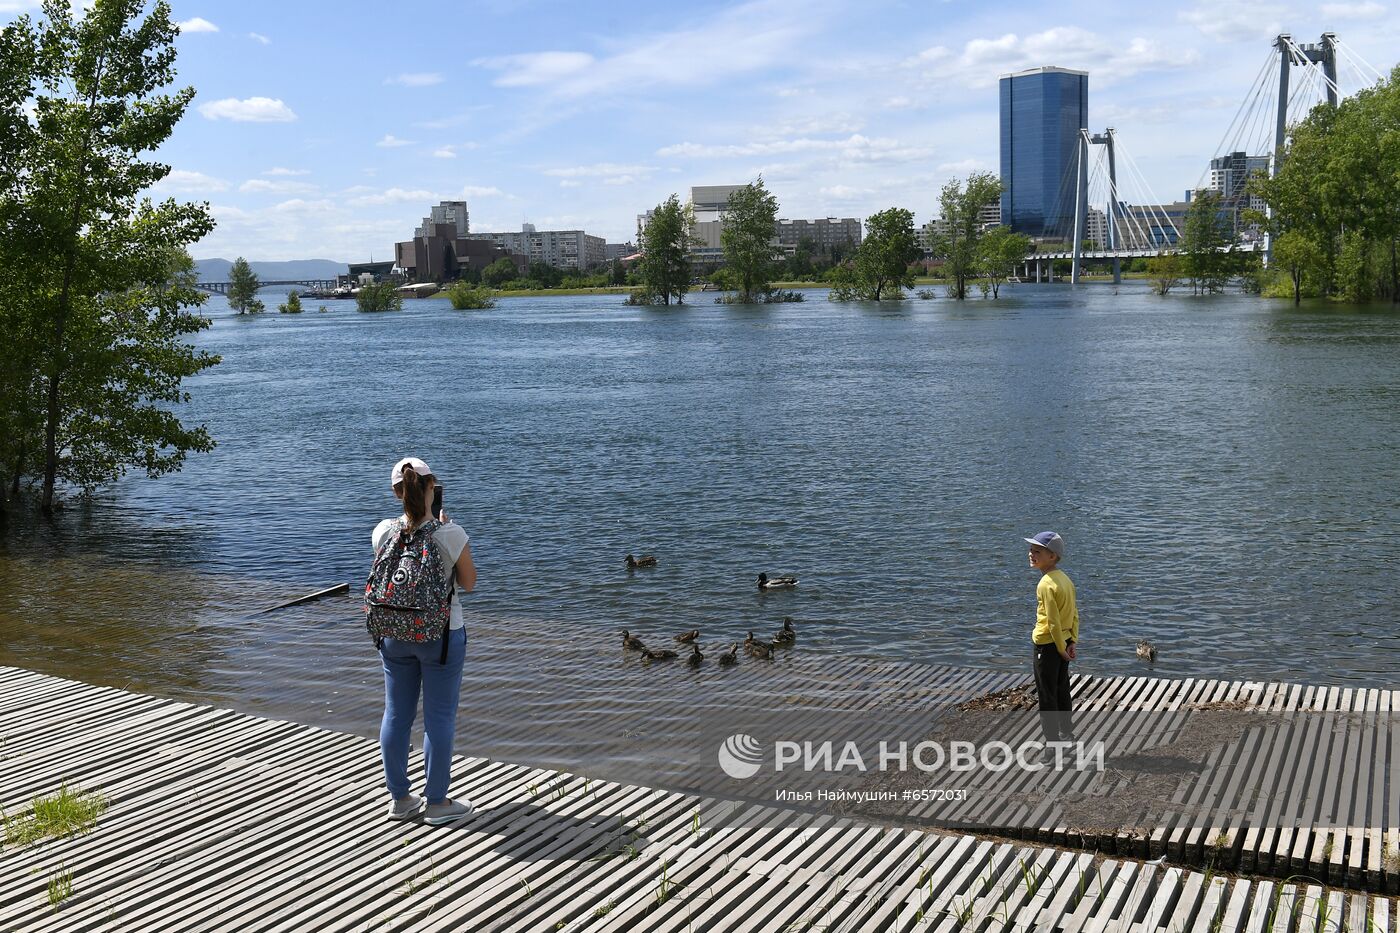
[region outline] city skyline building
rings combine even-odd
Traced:
[[[1001,220],[1015,231],[1036,238],[1070,239],[1073,235],[1079,136],[1087,127],[1088,72],[1046,65],[999,77],[1000,173],[1003,190],[1000,206]]]
[[[475,233],[467,235],[466,239],[490,241],[512,253],[524,256],[532,263],[542,263],[561,269],[587,270],[605,262],[605,240],[601,237],[590,235],[582,230],[538,231],[534,224],[524,223],[520,231]]]

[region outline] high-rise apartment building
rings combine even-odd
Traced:
[[[1016,231],[1037,238],[1071,238],[1073,233],[1078,162],[1077,150],[1080,131],[1087,128],[1087,72],[1047,66],[1004,75],[1000,79],[1000,131],[1001,221]]]
[[[808,242],[813,253],[828,257],[835,253],[848,256],[862,241],[862,221],[856,218],[838,218],[830,217],[811,220],[799,219],[778,219],[775,225],[778,245],[787,253],[793,253],[804,240]]]
[[[465,237],[469,231],[469,215],[466,201],[443,201],[430,209],[430,213],[415,231],[415,237],[433,236],[440,232],[439,228],[444,225],[451,225],[455,230],[455,237]]]
[[[489,240],[513,253],[528,257],[529,261],[547,264],[556,268],[584,271],[604,263],[604,238],[586,234],[583,230],[551,231],[538,231],[533,224],[524,224],[520,232],[506,232],[469,234],[468,239]]]

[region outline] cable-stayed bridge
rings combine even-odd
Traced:
[[[1343,86],[1354,91],[1373,85],[1385,77],[1332,32],[1325,32],[1316,44],[1299,44],[1287,33],[1278,35],[1215,152],[1193,190],[1211,190],[1221,197],[1221,211],[1240,238],[1235,250],[1269,253],[1268,238],[1243,220],[1244,210],[1265,211],[1267,207],[1249,194],[1246,181],[1257,172],[1276,174],[1285,149],[1288,129],[1324,100],[1334,108],[1345,95]],[[1061,206],[1073,204],[1073,210],[1058,210],[1068,228],[1050,232],[1069,245],[1067,249],[1034,253],[1026,262],[1024,273],[1036,281],[1050,274],[1053,259],[1072,261],[1071,281],[1078,282],[1085,262],[1111,262],[1115,282],[1121,281],[1121,260],[1180,252],[1187,202],[1164,203],[1154,195],[1141,169],[1113,127],[1098,132],[1080,129],[1073,163],[1064,174],[1057,200]],[[1295,68],[1302,74],[1296,82],[1292,80]]]

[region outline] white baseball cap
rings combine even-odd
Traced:
[[[421,459],[414,457],[407,457],[394,465],[391,475],[391,485],[399,485],[402,481],[405,469],[411,469],[420,476],[424,477],[432,475],[430,467]]]

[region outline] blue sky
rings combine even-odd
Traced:
[[[173,0],[174,16],[186,25],[179,41],[178,80],[199,90],[194,105],[160,155],[175,168],[162,193],[211,202],[219,227],[192,251],[196,257],[383,259],[438,199],[466,198],[473,230],[581,228],[614,241],[632,239],[637,213],[696,184],[743,183],[762,173],[786,217],[864,216],[889,206],[909,207],[920,223],[933,217],[938,189],[948,177],[997,166],[997,75],[1012,69],[1053,64],[1090,70],[1090,127],[1111,125],[1152,191],[1168,201],[1199,182],[1281,29],[1306,42],[1331,28],[1368,64],[1388,72],[1400,47],[1400,16],[1377,0],[1334,2],[991,3],[803,0],[674,4],[479,0],[471,3],[296,0]],[[0,0],[0,18],[36,6],[29,0]],[[1343,91],[1358,84],[1344,67]]]

